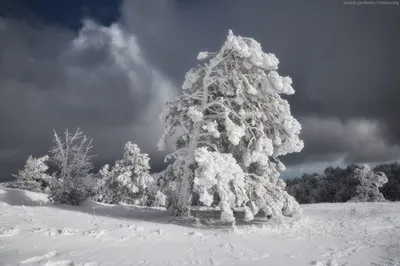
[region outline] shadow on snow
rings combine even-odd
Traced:
[[[8,189],[0,189],[0,201],[12,206],[48,207],[69,211],[77,211],[91,215],[126,220],[132,220],[166,224],[174,224],[188,227],[206,229],[228,229],[233,227],[231,223],[222,222],[219,220],[221,212],[217,209],[195,208],[191,211],[192,218],[176,218],[172,217],[170,211],[163,208],[134,206],[125,204],[108,204],[96,202],[91,200],[87,200],[78,206],[64,205],[56,205],[47,203],[47,195],[16,189],[6,188]],[[261,215],[257,215],[254,220],[249,223],[244,221],[244,212],[238,211],[235,216],[236,220],[236,225],[264,225],[269,220]]]

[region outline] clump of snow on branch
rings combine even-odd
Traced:
[[[388,182],[387,176],[382,172],[378,172],[374,173],[374,171],[367,165],[365,165],[361,168],[357,168],[354,173],[354,177],[360,181],[360,184],[356,187],[356,191],[357,195],[349,201],[358,202],[382,202],[386,201],[383,195],[378,189]]]
[[[48,155],[38,158],[36,158],[29,156],[23,169],[18,171],[18,175],[12,175],[17,178],[16,187],[22,189],[24,189],[36,192],[48,192],[49,187],[51,178],[46,172],[49,168],[47,164],[45,163],[49,161],[49,156]]]
[[[199,195],[200,200],[205,206],[210,206],[213,202],[214,192],[220,197],[219,206],[222,209],[221,220],[228,222],[233,222],[234,220],[232,208],[239,206],[248,201],[248,197],[246,196],[245,179],[245,175],[243,171],[231,154],[222,154],[218,152],[211,152],[204,148],[198,148],[195,152],[195,159],[198,165],[198,167],[195,172],[194,183],[194,189]]]
[[[282,77],[277,73],[279,61],[274,54],[264,53],[259,43],[253,39],[234,35],[230,30],[226,41],[218,53],[201,52],[197,59],[205,61],[204,65],[188,71],[182,86],[183,94],[168,102],[162,118],[165,130],[158,147],[163,148],[171,140],[175,140],[174,151],[170,156],[176,159],[172,166],[175,178],[170,183],[172,193],[171,202],[175,215],[189,215],[191,198],[195,189],[200,195],[200,201],[206,205],[219,193],[220,206],[223,211],[222,219],[232,220],[232,207],[244,207],[246,219],[250,220],[261,210],[267,215],[272,217],[282,215],[291,216],[300,213],[300,208],[296,201],[284,191],[285,184],[279,174],[286,168],[278,157],[295,152],[300,152],[304,146],[303,141],[299,139],[301,125],[291,114],[288,101],[281,98],[281,94],[289,95],[294,93],[291,77]],[[220,165],[208,163],[198,154],[206,154],[220,163],[224,157],[229,163],[229,169],[241,169],[241,177],[247,185],[239,190],[220,190],[204,185],[204,189],[196,183],[203,184],[201,180],[208,180],[208,184],[217,184],[222,177],[228,183],[235,179],[231,171],[228,171],[225,164]],[[211,172],[209,177],[199,174],[199,169]],[[231,198],[246,199],[232,202]],[[225,169],[228,174],[221,175],[215,173],[223,173]]]
[[[98,186],[99,186],[95,199],[99,201],[112,204],[121,202],[138,205],[146,205],[148,198],[148,186],[152,179],[149,173],[150,168],[149,163],[149,158],[147,154],[141,153],[139,147],[131,142],[125,143],[123,158],[120,160],[116,161],[113,167],[106,165],[99,171],[100,178]],[[160,197],[155,190],[155,197]]]
[[[220,133],[217,128],[218,127],[218,123],[215,121],[211,121],[213,122],[207,122],[204,126],[203,124],[202,129],[206,131],[211,134],[212,134],[213,137],[218,138],[220,137]]]
[[[208,52],[200,52],[197,57],[197,60],[205,60],[208,56]]]
[[[229,117],[228,114],[227,117],[225,119],[225,123],[226,133],[228,137],[228,139],[234,146],[238,145],[241,139],[245,134],[245,127],[236,125]]]
[[[190,118],[194,123],[199,122],[203,119],[203,113],[197,110],[193,107],[189,107],[188,111],[187,113]]]

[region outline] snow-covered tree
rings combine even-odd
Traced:
[[[358,202],[382,202],[386,201],[383,195],[378,189],[388,182],[388,178],[387,178],[385,173],[381,172],[374,172],[368,165],[364,165],[363,168],[357,168],[354,173],[354,177],[360,181],[360,184],[356,187],[356,191],[357,195],[349,201]]]
[[[165,207],[167,204],[167,198],[166,194],[164,194],[157,183],[158,183],[156,179],[155,181],[153,178],[152,182],[149,183],[148,190],[148,196],[147,203],[149,206],[158,207]]]
[[[169,208],[172,204],[172,198],[175,196],[173,192],[175,188],[175,181],[176,179],[172,165],[171,163],[167,168],[153,177],[153,182],[149,185],[149,189],[151,200],[151,206],[161,206]]]
[[[53,140],[54,146],[50,151],[52,155],[51,158],[52,163],[59,169],[51,185],[49,198],[53,203],[61,204],[65,203],[68,204],[77,205],[87,197],[87,190],[85,186],[82,182],[82,178],[88,177],[90,171],[93,167],[91,160],[93,156],[89,154],[93,147],[92,144],[92,139],[87,138],[79,128],[74,134],[69,133],[68,128],[64,134],[64,138],[60,137],[54,130],[54,136]]]
[[[218,53],[201,52],[198,56],[198,60],[207,60],[205,64],[189,71],[182,86],[183,94],[168,102],[166,110],[162,116],[165,130],[158,147],[162,150],[171,139],[176,139],[174,146],[175,151],[166,158],[174,157],[173,170],[175,177],[169,181],[174,216],[189,216],[192,191],[197,191],[203,204],[210,205],[212,195],[216,194],[222,211],[222,219],[233,220],[231,207],[244,207],[248,221],[261,210],[268,216],[291,215],[297,214],[300,210],[298,203],[284,191],[285,183],[279,178],[280,172],[286,168],[279,160],[279,156],[301,151],[304,143],[298,138],[302,126],[291,114],[287,100],[281,98],[281,94],[294,94],[291,77],[281,77],[277,71],[279,61],[274,54],[264,53],[259,43],[253,39],[233,35],[230,30],[226,41]]]
[[[99,201],[107,203],[119,203],[121,202],[138,205],[146,205],[148,200],[148,186],[152,179],[151,175],[149,173],[150,168],[149,163],[149,158],[147,154],[141,153],[139,147],[131,142],[126,142],[124,149],[125,151],[122,159],[115,162],[114,166],[110,169],[110,165],[105,165],[100,171],[99,189],[96,198]]]
[[[23,169],[18,171],[18,175],[12,175],[17,178],[16,187],[36,192],[48,192],[49,187],[51,178],[46,172],[49,168],[45,163],[50,159],[47,155],[39,158],[36,158],[29,156]]]

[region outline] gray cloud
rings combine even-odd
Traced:
[[[5,162],[7,151],[19,151],[8,158],[24,160],[29,153],[39,156],[51,146],[52,128],[59,130],[81,126],[87,134],[93,136],[100,163],[120,156],[124,142],[132,140],[138,143],[143,150],[150,153],[153,163],[160,169],[163,155],[157,151],[156,144],[161,133],[161,126],[157,117],[163,101],[171,95],[180,92],[179,87],[187,70],[197,65],[196,56],[199,51],[218,51],[229,28],[239,35],[253,37],[261,43],[265,52],[275,53],[280,60],[280,74],[292,76],[296,95],[288,97],[293,113],[303,124],[302,136],[306,145],[303,153],[288,156],[284,159],[293,170],[317,168],[330,162],[350,163],[355,162],[376,162],[397,158],[400,141],[400,125],[397,121],[400,105],[396,102],[400,97],[400,78],[397,65],[400,60],[399,10],[397,6],[376,7],[366,6],[353,7],[344,5],[342,1],[275,1],[255,0],[250,4],[244,1],[161,1],[125,1],[121,7],[121,16],[114,26],[108,27],[88,23],[78,32],[54,26],[25,23],[19,11],[18,19],[0,19],[0,121],[2,128],[0,143],[1,162]]]
[[[318,173],[322,174],[326,168],[330,166],[335,167],[346,167],[346,164],[343,157],[339,157],[335,156],[330,158],[328,157],[326,161],[316,160],[318,161],[307,162],[307,161],[302,163],[293,165],[288,167],[285,171],[281,173],[282,178],[287,179],[298,177],[305,173]]]
[[[348,164],[369,164],[373,166],[379,163],[390,162],[394,160],[400,160],[400,146],[396,144],[394,146],[385,136],[386,128],[377,120],[369,120],[365,118],[351,118],[343,121],[337,118],[321,118],[313,116],[300,118],[303,129],[301,135],[305,143],[305,147],[300,154],[292,154],[287,156],[282,160],[290,166],[282,175],[285,179],[300,175],[303,173],[311,173],[313,172],[322,173],[327,166],[340,167],[344,167]]]
[[[313,117],[313,121],[303,119],[303,135],[306,147],[302,153],[288,156],[285,160],[291,165],[322,161],[333,162],[346,153],[345,163],[364,161],[380,161],[397,157],[397,147],[400,143],[400,127],[396,121],[400,106],[395,102],[400,96],[400,77],[397,73],[397,63],[400,59],[400,37],[397,33],[400,29],[400,20],[398,7],[386,7],[374,8],[345,6],[341,1],[322,2],[318,1],[297,2],[291,1],[252,1],[251,5],[242,1],[196,1],[160,1],[156,2],[126,1],[122,10],[124,23],[137,34],[139,42],[145,44],[144,52],[150,60],[176,80],[180,80],[188,69],[196,65],[195,56],[199,50],[217,51],[222,43],[228,29],[232,29],[236,34],[253,37],[262,44],[264,51],[275,53],[280,60],[280,73],[293,77],[296,95],[288,97],[294,116],[298,118]],[[359,126],[357,121],[368,130],[368,135],[364,135],[357,131]],[[345,131],[349,139],[345,141],[341,135]],[[358,117],[366,117],[359,121]],[[173,67],[169,62],[175,62]],[[355,144],[361,142],[364,146]]]
[[[19,149],[21,155],[45,153],[51,147],[52,128],[61,131],[65,128],[75,128],[80,126],[88,135],[94,138],[96,151],[100,156],[99,160],[113,159],[122,153],[123,144],[129,140],[137,141],[143,150],[153,155],[156,161],[160,161],[156,143],[161,133],[161,125],[158,119],[164,101],[176,91],[173,84],[144,58],[134,35],[129,32],[120,24],[104,27],[87,20],[77,35],[67,30],[46,26],[36,29],[22,22],[6,19],[1,19],[0,39],[5,40],[0,43],[0,53],[2,60],[0,67],[0,118],[2,126],[0,149],[2,160],[9,149]]]
[[[376,120],[370,120],[363,118],[353,118],[343,121],[336,118],[305,117],[300,119],[303,129],[301,135],[305,143],[305,147],[301,154],[303,161],[310,163],[314,162],[335,161],[341,158],[344,163],[370,163],[387,161],[393,159],[400,159],[400,146],[396,145],[391,145],[384,137],[384,130],[380,122]]]

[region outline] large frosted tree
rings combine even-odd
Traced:
[[[278,158],[283,155],[301,151],[304,142],[299,139],[301,126],[291,114],[287,100],[281,98],[281,94],[289,95],[294,93],[291,77],[281,77],[277,72],[279,60],[272,54],[264,53],[259,43],[253,39],[236,36],[230,30],[227,39],[219,52],[215,53],[201,52],[198,56],[198,60],[204,60],[205,64],[189,71],[182,86],[183,94],[168,102],[162,118],[165,127],[165,131],[159,143],[161,151],[170,140],[174,140],[174,152],[167,157],[175,157],[173,165],[174,178],[170,178],[168,185],[172,194],[170,198],[175,216],[190,216],[191,195],[196,191],[201,202],[208,206],[216,201],[222,211],[221,220],[234,221],[232,207],[244,207],[246,214],[246,219],[251,220],[261,209],[267,216],[292,215],[300,212],[300,207],[294,199],[284,191],[285,183],[279,178],[280,172],[286,168]]]

